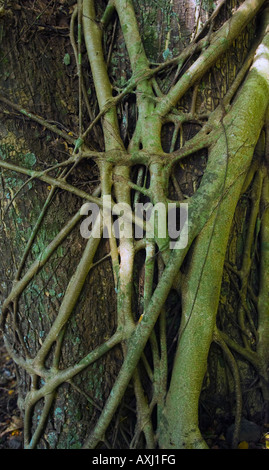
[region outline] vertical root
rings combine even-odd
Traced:
[[[235,419],[235,425],[232,444],[232,448],[236,448],[239,440],[239,436],[241,423],[242,409],[242,394],[240,381],[240,377],[238,367],[235,359],[227,345],[224,340],[221,336],[216,327],[215,329],[213,339],[220,347],[224,354],[227,359],[229,365],[234,379],[235,393],[236,404]]]

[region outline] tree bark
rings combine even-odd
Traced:
[[[201,420],[201,401],[211,399],[220,377],[212,379],[211,370],[220,352],[231,372],[233,406],[229,418],[236,421],[233,445],[237,445],[242,411],[242,389],[249,380],[250,368],[254,369],[263,398],[263,405],[268,406],[268,281],[267,238],[268,212],[267,109],[269,100],[268,11],[263,0],[235,2],[202,3],[137,0],[47,2],[37,0],[33,9],[29,0],[22,3],[12,1],[0,11],[0,34],[3,44],[0,60],[1,144],[0,148],[1,188],[1,249],[3,261],[3,299],[1,321],[7,349],[17,365],[20,402],[25,423],[24,436],[26,448],[134,447],[151,448],[208,448]],[[169,234],[163,237],[154,230],[150,237],[139,239],[125,234],[133,230],[135,205],[137,201],[163,207],[188,205],[188,243],[179,249],[172,249]],[[92,232],[86,241],[81,235],[80,225],[85,214],[79,210],[84,202],[94,203],[99,210],[100,238]],[[112,233],[105,239],[107,221],[116,206],[112,221],[119,219],[119,237]],[[127,207],[132,209],[128,221],[120,213]],[[163,227],[167,227],[167,216],[157,212]],[[225,393],[219,392],[219,402],[226,402]],[[112,201],[111,211],[107,212],[109,197]],[[214,384],[204,385],[208,376]],[[214,353],[213,342],[221,349]]]

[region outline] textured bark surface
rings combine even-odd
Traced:
[[[196,448],[221,445],[217,437],[236,419],[236,430],[233,445],[237,445],[241,414],[262,426],[267,421],[268,391],[268,270],[267,247],[268,177],[265,163],[266,117],[269,90],[267,36],[257,50],[266,30],[267,13],[261,12],[263,0],[218,3],[183,1],[117,0],[108,2],[38,1],[10,2],[0,12],[0,96],[2,106],[0,117],[1,219],[0,246],[2,262],[1,277],[2,325],[18,371],[19,401],[25,421],[25,447],[77,449],[81,447]],[[189,203],[189,245],[183,250],[169,250],[167,241],[155,236],[154,240],[103,239],[100,243],[82,238],[79,229],[80,218],[75,215],[86,200],[94,200],[102,207],[102,196],[112,195],[115,201],[131,205],[136,201]],[[72,217],[77,217],[75,226],[57,247],[39,272],[35,259],[47,256],[49,246]],[[44,209],[44,203],[48,206],[25,262],[20,264],[34,227]],[[22,291],[18,281],[35,266],[36,274]],[[64,166],[44,174],[53,165],[64,164],[68,160],[68,176],[61,177]],[[213,428],[214,439],[206,438]],[[84,32],[80,43],[80,26]]]
[[[63,5],[53,2],[40,2],[32,9],[32,2],[25,1],[23,5],[11,6],[12,12],[1,19],[2,42],[1,47],[1,92],[10,99],[36,114],[44,116],[53,123],[58,122],[69,132],[78,126],[77,107],[77,83],[74,56],[68,66],[64,62],[65,55],[73,53],[69,38],[69,25],[72,2]],[[68,384],[59,389],[40,447],[49,448],[80,448],[81,437],[87,430],[90,422],[94,422],[97,409],[82,393],[88,394],[98,408],[107,397],[121,361],[121,351],[102,359],[91,369],[73,382],[83,393]],[[30,284],[22,297],[18,316],[26,346],[32,355],[36,354],[57,314],[60,303],[69,281],[82,254],[86,241],[79,236],[79,226],[57,250],[44,270]],[[16,192],[27,179],[8,171],[3,171],[1,175],[1,281],[2,299],[6,297],[27,242],[48,195],[50,186],[34,180],[27,183],[6,214],[7,206]],[[65,335],[65,342],[61,358],[61,368],[73,365],[74,357],[80,358],[103,341],[115,328],[115,300],[112,274],[109,259],[90,273]],[[43,127],[21,116],[1,111],[1,158],[10,159],[29,168],[45,169],[51,164],[64,160],[70,151],[67,145]],[[34,259],[53,239],[57,233],[81,206],[81,200],[59,189],[53,198],[32,249],[32,254],[25,266],[25,271]],[[93,165],[86,164],[71,176],[70,182],[76,182],[81,189],[92,191],[96,186],[97,173]],[[18,367],[19,405],[23,405],[23,400],[29,388],[29,377]],[[36,408],[33,422],[35,427],[43,406]],[[104,242],[99,251],[99,255],[107,254],[107,247]]]

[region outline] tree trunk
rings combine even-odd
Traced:
[[[268,11],[263,0],[193,4],[189,1],[139,0],[38,2],[10,2],[0,10],[1,61],[0,65],[1,137],[0,155],[1,181],[2,325],[7,349],[18,367],[19,404],[24,418],[25,448],[112,448],[207,448],[206,431],[211,426],[226,426],[235,420],[233,447],[238,445],[241,416],[265,424],[268,399],[268,207],[267,109],[269,100]],[[137,203],[150,203],[159,215],[150,234],[145,231],[145,220],[134,220]],[[180,234],[174,248],[168,217],[172,206],[180,215]],[[243,406],[242,396],[254,379],[260,386],[249,394],[250,409]],[[100,215],[91,226],[92,217],[85,219],[93,205]],[[110,231],[109,221],[119,219],[117,232]],[[143,227],[142,239],[134,231],[135,223]],[[165,236],[159,231],[160,225],[167,230]],[[217,367],[221,359],[225,367]]]

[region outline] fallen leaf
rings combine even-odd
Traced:
[[[248,443],[245,441],[243,441],[238,444],[238,449],[248,449],[249,447]]]
[[[14,416],[12,419],[12,420],[8,427],[0,434],[0,438],[4,436],[4,435],[8,433],[12,433],[21,429],[22,429],[23,425],[23,422],[21,418],[19,417]]]

